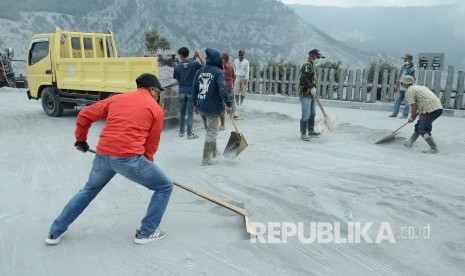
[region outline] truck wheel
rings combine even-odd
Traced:
[[[62,116],[63,112],[63,107],[61,103],[57,94],[55,93],[55,89],[52,87],[45,87],[42,93],[41,99],[43,108],[46,114],[52,117],[58,117]]]

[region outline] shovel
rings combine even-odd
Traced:
[[[334,125],[337,120],[337,115],[333,113],[333,114],[328,115],[325,111],[322,105],[319,100],[319,99],[316,95],[314,96],[323,114],[324,118],[324,123],[330,132],[331,131],[334,129]]]
[[[395,138],[395,136],[399,133],[398,131],[409,123],[408,120],[407,122],[397,129],[391,133],[386,135],[376,142],[375,144],[377,144],[389,141]]]
[[[229,140],[223,153],[223,156],[229,159],[233,159],[236,157],[244,150],[248,147],[248,144],[244,137],[242,133],[240,133],[232,117],[232,113],[231,112],[230,117],[236,131],[232,131]]]

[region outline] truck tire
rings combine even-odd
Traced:
[[[52,117],[58,117],[62,116],[63,112],[63,107],[60,101],[59,97],[56,93],[56,90],[52,87],[47,87],[42,91],[41,100],[43,109],[47,115],[51,116]]]

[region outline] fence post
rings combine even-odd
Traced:
[[[255,83],[254,72],[252,68],[251,68],[249,77],[248,88],[248,93],[252,93],[252,95],[255,91],[254,84]],[[234,80],[233,81],[234,83]]]
[[[295,69],[296,68],[292,67],[290,68],[291,72],[289,72],[289,88],[287,90],[287,94],[288,92],[289,96],[295,96],[294,91],[294,73]]]
[[[346,73],[346,69],[343,69],[339,71],[339,76],[337,92],[337,98],[338,100],[342,100],[343,99],[344,81],[345,83]]]
[[[373,79],[371,95],[370,102],[374,103],[375,102],[377,101],[377,93],[378,87],[379,73],[380,67],[378,63],[375,67],[374,77]]]
[[[390,72],[389,81],[389,88],[388,97],[389,101],[394,101],[395,97],[394,93],[395,89],[395,82],[397,74],[397,70],[393,70]]]
[[[316,94],[321,97],[322,93],[322,88],[321,90],[322,84],[323,72],[322,68],[318,68],[316,72]]]
[[[353,92],[353,88],[354,84],[353,85],[354,77],[354,72],[353,70],[349,70],[349,74],[347,86],[346,93],[346,100],[351,101],[352,101]]]
[[[356,69],[355,85],[354,92],[354,101],[360,101],[360,97],[361,97],[360,93],[361,85],[361,69]]]
[[[433,74],[432,70],[430,70],[426,71],[426,73],[425,86],[429,88],[430,89],[432,89],[432,72]]]
[[[275,85],[274,89],[273,94],[274,95],[278,94],[280,84],[279,79],[279,74],[280,70],[279,65],[276,69],[275,74]]]
[[[321,87],[321,91],[320,95],[325,99],[329,97],[327,97],[327,91],[328,77],[329,69],[327,68],[325,68],[322,70],[323,74],[323,79],[321,81],[322,86]]]
[[[265,67],[263,71],[262,84],[262,89],[261,94],[266,95],[267,87],[267,78],[266,76],[267,72],[267,68]]]
[[[452,86],[454,74],[454,68],[453,66],[449,66],[448,71],[447,80],[446,84],[444,97],[445,105],[444,107],[446,108],[450,108],[452,107],[451,102],[451,98]]]
[[[335,86],[334,77],[335,71],[332,67],[329,72],[329,86],[328,99],[334,99],[334,84]]]
[[[368,69],[364,69],[363,72],[362,82],[361,97],[361,102],[365,102],[369,101],[367,99],[368,79]]]
[[[388,75],[388,69],[384,69],[383,71],[382,78],[381,97],[381,101],[383,102],[386,102],[387,100],[387,91],[388,85],[387,87]]]
[[[418,78],[416,82],[416,84],[420,85],[424,85],[425,81],[425,70],[419,70],[419,73]]]
[[[441,90],[441,86],[442,72],[438,70],[436,70],[434,76],[435,74],[434,81],[434,92],[437,97],[440,97]]]
[[[274,67],[270,67],[269,69],[268,67],[268,80],[265,87],[266,87],[266,93],[264,94],[268,95],[272,93],[273,91],[273,75]]]
[[[301,71],[297,68],[296,67],[295,75],[293,81],[295,86],[294,91],[295,91],[294,95],[297,96],[299,95],[300,91],[300,73]]]
[[[457,92],[455,97],[454,108],[457,109],[462,109],[464,106],[463,100],[464,96],[464,88],[465,72],[463,71],[459,71],[458,73],[457,88]]]
[[[258,65],[255,71],[255,87],[254,91],[256,94],[260,94],[260,65]]]

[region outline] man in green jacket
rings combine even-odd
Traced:
[[[309,141],[311,136],[316,136],[321,134],[314,131],[315,119],[315,104],[316,88],[317,84],[316,77],[315,66],[317,65],[320,58],[325,58],[318,49],[314,49],[309,52],[308,61],[302,66],[301,71],[299,93],[300,103],[301,101],[302,114],[300,124],[301,139],[305,141]],[[308,129],[308,135],[306,134]]]

